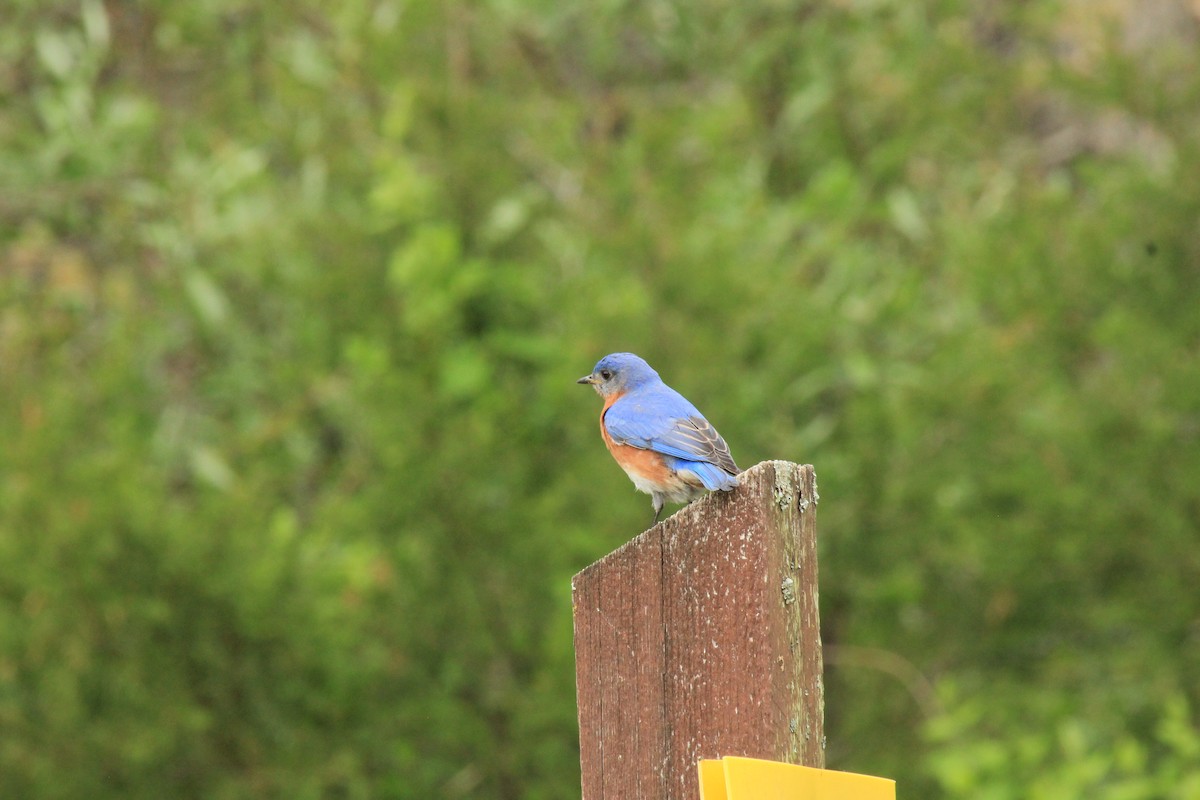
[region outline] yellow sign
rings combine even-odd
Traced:
[[[698,764],[701,800],[895,800],[895,784],[893,780],[852,773],[812,768],[765,760],[736,757],[725,757],[718,760],[701,760]]]

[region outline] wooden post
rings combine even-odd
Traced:
[[[581,571],[572,579],[583,800],[693,800],[698,797],[696,760],[730,755],[824,767],[822,659],[819,635],[815,520],[816,486],[813,467],[777,461],[760,463],[742,474],[740,487],[731,493],[713,492]]]

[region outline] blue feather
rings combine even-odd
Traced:
[[[695,474],[708,490],[730,490],[738,485],[738,479],[717,466],[706,462],[699,462],[682,459],[673,459],[674,463],[672,467],[677,471],[689,471]]]
[[[727,447],[716,431],[711,428],[694,405],[676,391],[656,379],[638,387],[616,401],[605,414],[604,423],[610,436],[619,443],[642,449],[652,450],[683,462],[682,468],[689,469],[697,475],[708,489],[731,488],[738,483],[729,479],[738,471],[728,455]]]

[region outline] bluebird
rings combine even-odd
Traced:
[[[692,403],[662,381],[658,374],[645,360],[631,353],[613,353],[601,359],[590,374],[579,379],[576,383],[592,385],[604,401],[600,422],[601,435],[610,453],[631,479],[637,490],[651,495],[656,524],[666,500],[676,503],[691,502],[710,490],[730,491],[738,485],[739,468],[735,464],[725,441]]]

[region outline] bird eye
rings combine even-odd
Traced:
[[[606,381],[612,378],[612,374],[611,370],[604,369],[599,372],[601,378]]]

